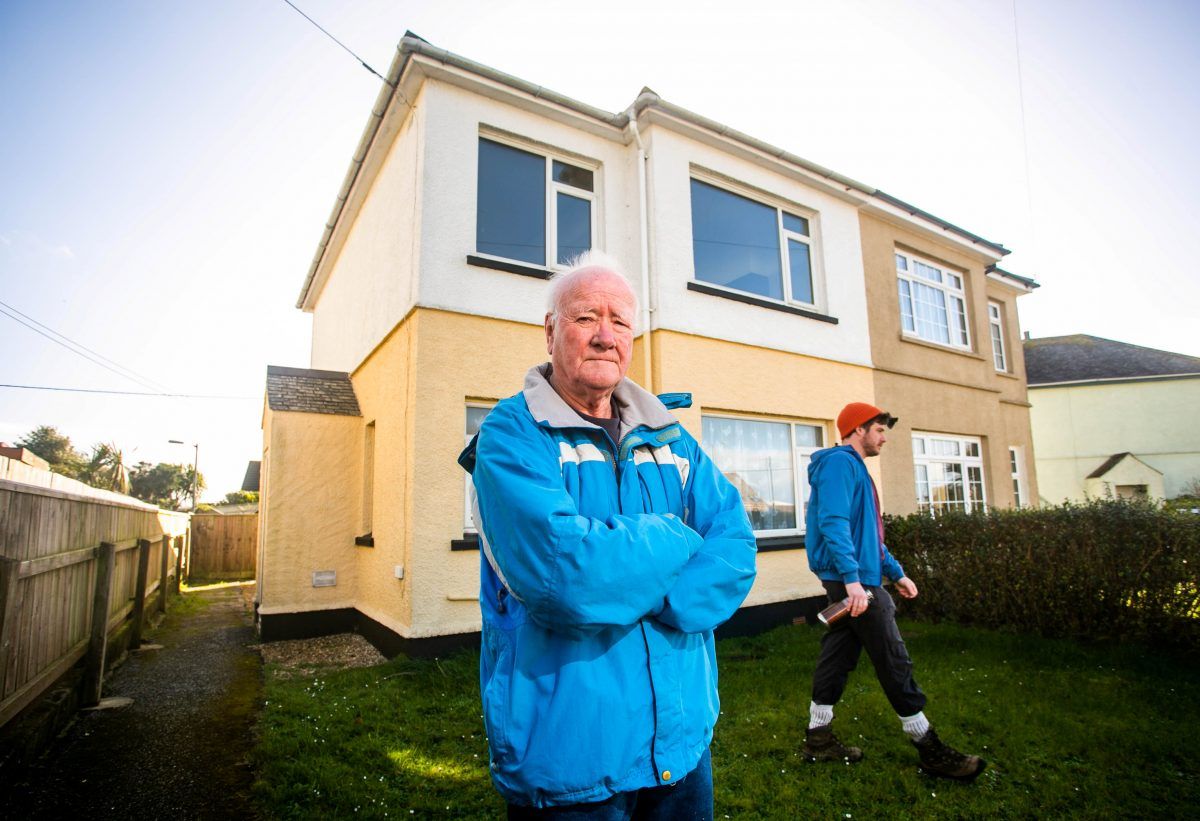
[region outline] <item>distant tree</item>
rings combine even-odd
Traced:
[[[99,443],[94,446],[91,458],[83,468],[79,478],[95,487],[120,493],[128,494],[130,490],[130,471],[124,463],[123,452],[114,443]]]
[[[48,425],[41,425],[17,441],[17,446],[26,448],[49,463],[51,471],[72,478],[79,478],[87,462],[85,455],[74,448],[69,437],[58,432],[56,428]]]
[[[222,504],[246,504],[257,503],[259,500],[259,493],[254,491],[237,490],[226,494]]]
[[[163,508],[178,510],[183,506],[183,502],[191,499],[193,467],[176,464],[162,463],[152,466],[146,462],[139,462],[132,470],[130,476],[132,495]],[[206,488],[203,474],[199,474],[197,494]]]

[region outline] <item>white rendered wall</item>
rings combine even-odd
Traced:
[[[543,321],[546,287],[545,280],[467,264],[466,257],[476,252],[476,207],[478,143],[482,128],[496,129],[531,142],[524,147],[537,153],[545,147],[596,161],[597,229],[593,244],[621,261],[636,290],[640,288],[637,202],[636,151],[621,144],[442,82],[426,82],[424,98],[426,129],[419,301],[422,306],[538,324]]]
[[[420,221],[420,202],[416,195],[423,126],[423,94],[418,97],[415,112],[403,124],[357,214],[313,310],[311,368],[352,372],[407,313],[414,301],[414,273],[417,250],[414,241]]]
[[[792,178],[657,125],[644,130],[649,147],[652,226],[651,238],[654,326],[855,364],[871,365],[858,209],[852,205]],[[824,312],[840,320],[837,325],[686,289],[688,281],[694,280],[690,183],[693,165],[775,196],[765,200],[751,192],[737,191],[770,204],[797,204],[818,215],[809,223],[814,226],[814,266],[823,276],[825,295]]]

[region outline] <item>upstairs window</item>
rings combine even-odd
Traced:
[[[902,327],[904,334],[935,343],[966,350],[971,349],[966,310],[965,294],[962,274],[906,253],[897,252],[895,256]]]
[[[819,302],[813,268],[812,228],[809,218],[750,199],[696,179],[691,179],[691,192],[694,264],[696,280],[786,303],[798,303],[815,308]]]
[[[960,437],[914,432],[912,436],[915,478],[919,510],[935,514],[946,511],[972,512],[985,510],[986,501],[980,440],[972,437]]]
[[[1000,305],[995,302],[988,302],[989,325],[995,371],[1007,372],[1007,361],[1004,340],[1004,331]]]
[[[596,203],[594,170],[553,157],[535,153],[490,139],[479,137],[476,252],[546,267],[565,264],[572,258],[592,248],[595,234]]]

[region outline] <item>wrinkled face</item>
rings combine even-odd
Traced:
[[[865,432],[862,434],[861,443],[865,456],[875,456],[879,454],[883,446],[887,442],[886,434],[888,429],[886,424],[875,422],[861,429]]]
[[[556,317],[547,316],[545,322],[548,352],[551,356],[555,383],[573,394],[580,396],[612,391],[624,376],[630,364],[636,306],[634,297],[626,281],[620,276],[598,268],[595,273],[582,275],[560,300]]]

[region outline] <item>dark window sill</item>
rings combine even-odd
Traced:
[[[467,263],[474,266],[492,269],[546,280],[553,276],[554,272],[544,267],[518,262],[498,259],[470,254],[466,257]]]
[[[805,545],[805,537],[802,535],[788,535],[790,536],[770,537],[760,537],[756,539],[758,552],[769,552],[785,550],[804,549]]]
[[[758,552],[769,552],[785,550],[804,549],[805,545],[803,534],[779,537],[763,537],[756,539]],[[462,538],[451,540],[449,548],[453,551],[460,551],[477,550],[479,546],[478,534],[474,533],[464,533]]]
[[[450,545],[451,551],[467,551],[479,549],[479,543],[478,534],[464,532],[462,538],[451,540]]]
[[[751,295],[737,292],[693,281],[689,281],[686,286],[689,290],[783,312],[833,324],[839,324],[838,318],[814,311]]]
[[[355,537],[355,545],[362,547],[374,547],[373,533],[369,533]]]

